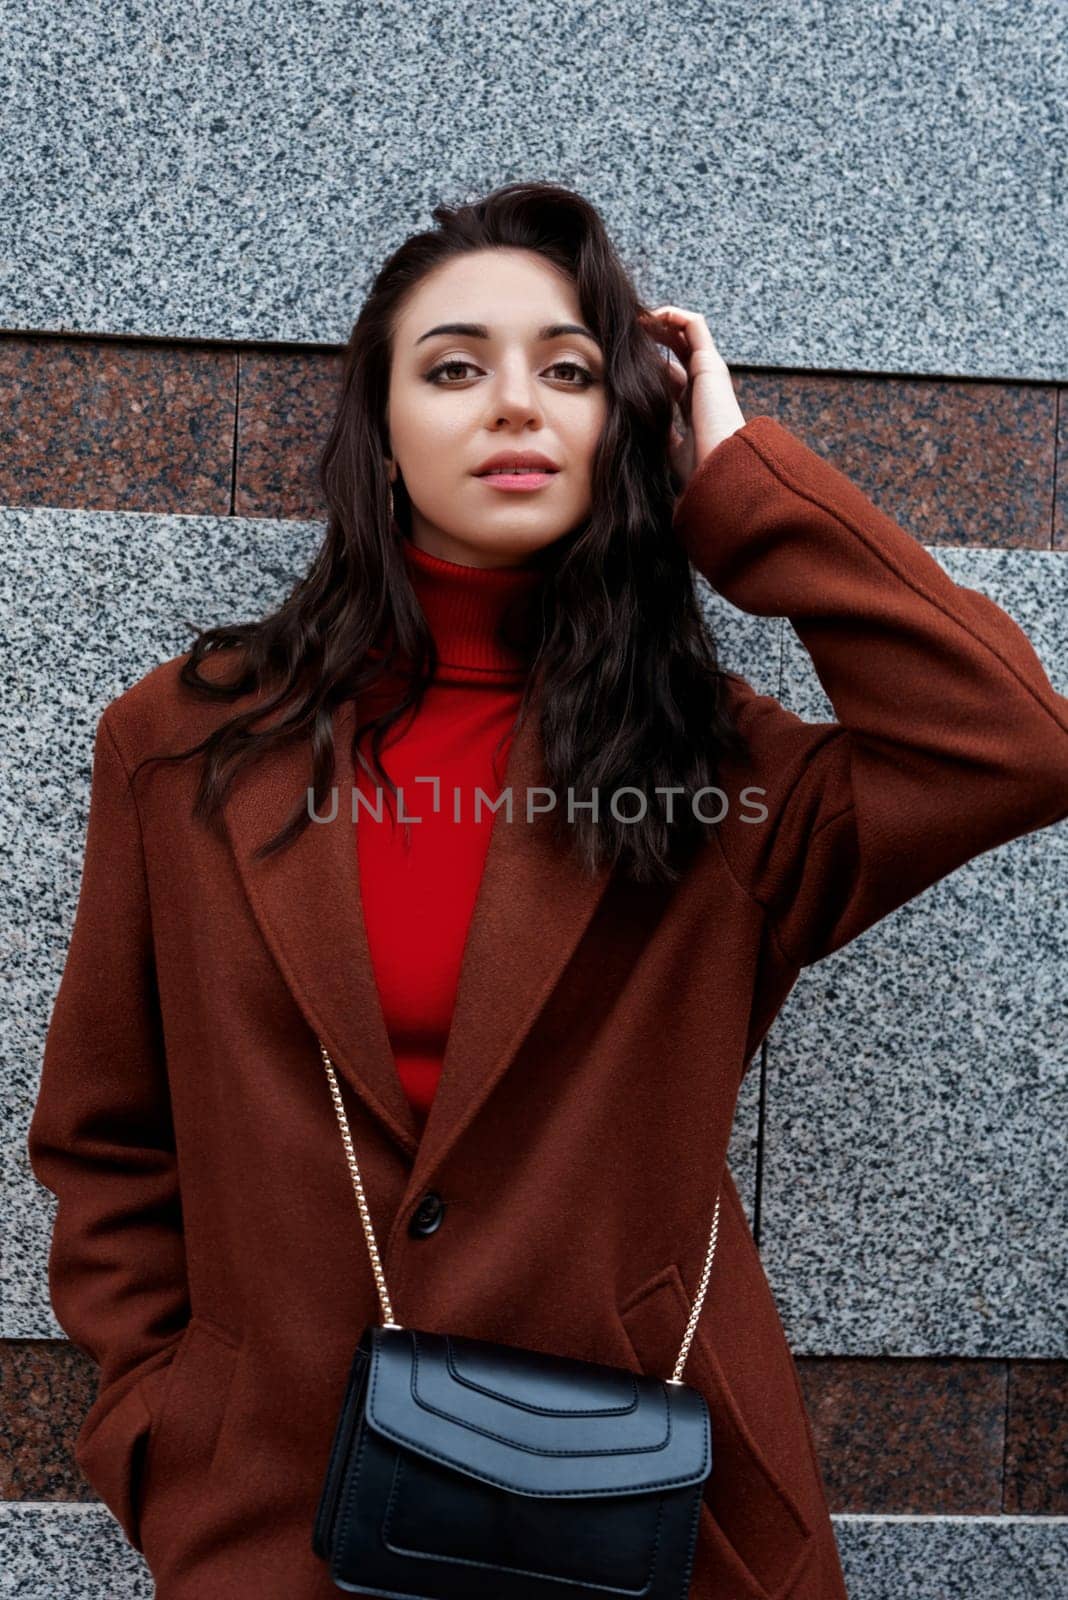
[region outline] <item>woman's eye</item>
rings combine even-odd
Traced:
[[[548,371],[569,370],[580,375],[578,380],[569,380],[567,387],[585,388],[597,381],[592,373],[578,362],[560,361],[549,367]],[[436,383],[441,376],[450,370],[471,368],[475,364],[456,358],[441,361],[426,373],[426,381]],[[438,386],[451,386],[450,382]]]
[[[550,370],[569,369],[581,375],[583,383],[572,386],[587,387],[596,381],[592,373],[579,363],[564,361],[555,364]]]
[[[457,359],[453,359],[440,362],[426,373],[426,380],[430,382],[436,381],[438,377],[450,369],[467,368],[474,364]]]

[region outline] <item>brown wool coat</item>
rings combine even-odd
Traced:
[[[505,779],[516,800],[512,823],[497,813],[439,1089],[421,1141],[395,1071],[369,964],[349,811],[351,704],[337,711],[339,824],[315,826],[271,864],[250,860],[307,788],[309,755],[293,747],[238,778],[220,833],[190,820],[196,763],[147,768],[130,791],[126,774],[143,753],[194,742],[226,711],[185,697],[170,660],[108,704],[97,729],[84,873],[70,950],[51,1021],[29,1146],[34,1173],[59,1199],[50,1264],[51,1299],[62,1327],[100,1366],[100,1389],[76,1443],[80,1467],[154,1571],[161,1600],[324,1600],[337,1592],[309,1537],[352,1350],[364,1325],[381,1314],[316,1033],[336,1063],[397,1321],[670,1375],[701,1274],[717,1188],[724,1192],[718,1249],[685,1376],[709,1401],[716,1459],[702,1505],[692,1596],[700,1600],[842,1600],[845,1592],[811,1434],[789,1347],[725,1158],[741,1077],[803,966],[822,958],[971,857],[1068,815],[1068,701],[1054,691],[1024,632],[988,598],[953,583],[929,554],[837,470],[771,417],[756,416],[705,459],[679,504],[675,524],[695,564],[732,603],[753,614],[788,617],[810,653],[839,720],[808,724],[735,677],[731,687],[750,753],[723,771],[729,814],[674,890],[582,876],[525,817],[526,788],[542,782],[533,719],[515,738]],[[419,1236],[408,1224],[429,1191],[445,1202],[441,1226]],[[764,789],[765,821],[740,796],[747,783]]]

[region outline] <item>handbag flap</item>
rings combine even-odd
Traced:
[[[375,1325],[371,1329],[372,1356],[366,1411],[368,1425],[393,1441],[480,1479],[525,1494],[601,1496],[677,1488],[706,1479],[711,1469],[710,1421],[705,1398],[693,1388],[611,1366],[459,1336]]]

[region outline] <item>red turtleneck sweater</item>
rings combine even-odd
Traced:
[[[518,592],[533,601],[543,579],[538,569],[516,567],[485,569],[462,565],[433,556],[403,539],[408,572],[440,655],[438,670],[414,719],[405,718],[392,730],[381,754],[387,773],[402,792],[399,825],[390,789],[381,786],[381,820],[376,819],[377,784],[361,769],[357,780],[362,800],[355,827],[362,905],[375,977],[401,1083],[422,1126],[436,1091],[453,1011],[464,947],[495,815],[484,802],[477,821],[474,803],[477,789],[497,800],[512,738],[506,737],[493,770],[494,747],[515,719],[528,667],[526,658],[496,643],[495,630],[503,611]],[[384,681],[374,689],[374,707],[389,704],[390,685]],[[439,778],[438,811],[434,811],[435,787],[419,777]],[[370,697],[360,715],[369,714]]]

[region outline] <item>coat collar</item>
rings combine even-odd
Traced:
[[[310,756],[305,742],[275,750],[238,775],[222,811],[241,880],[260,930],[309,1028],[308,1071],[318,1074],[325,1101],[330,1093],[315,1036],[324,1043],[338,1072],[413,1164],[406,1199],[423,1192],[512,1060],[581,938],[606,887],[611,870],[604,865],[592,876],[550,839],[548,812],[526,820],[526,792],[544,781],[537,703],[512,739],[503,784],[513,792],[513,821],[503,808],[495,813],[484,868],[467,939],[441,1077],[422,1134],[399,1079],[373,972],[361,903],[357,851],[351,816],[355,703],[349,698],[334,710],[336,818],[310,824],[294,843],[268,860],[254,860],[254,849],[279,830],[310,785]],[[332,796],[328,795],[322,811],[330,816]]]

